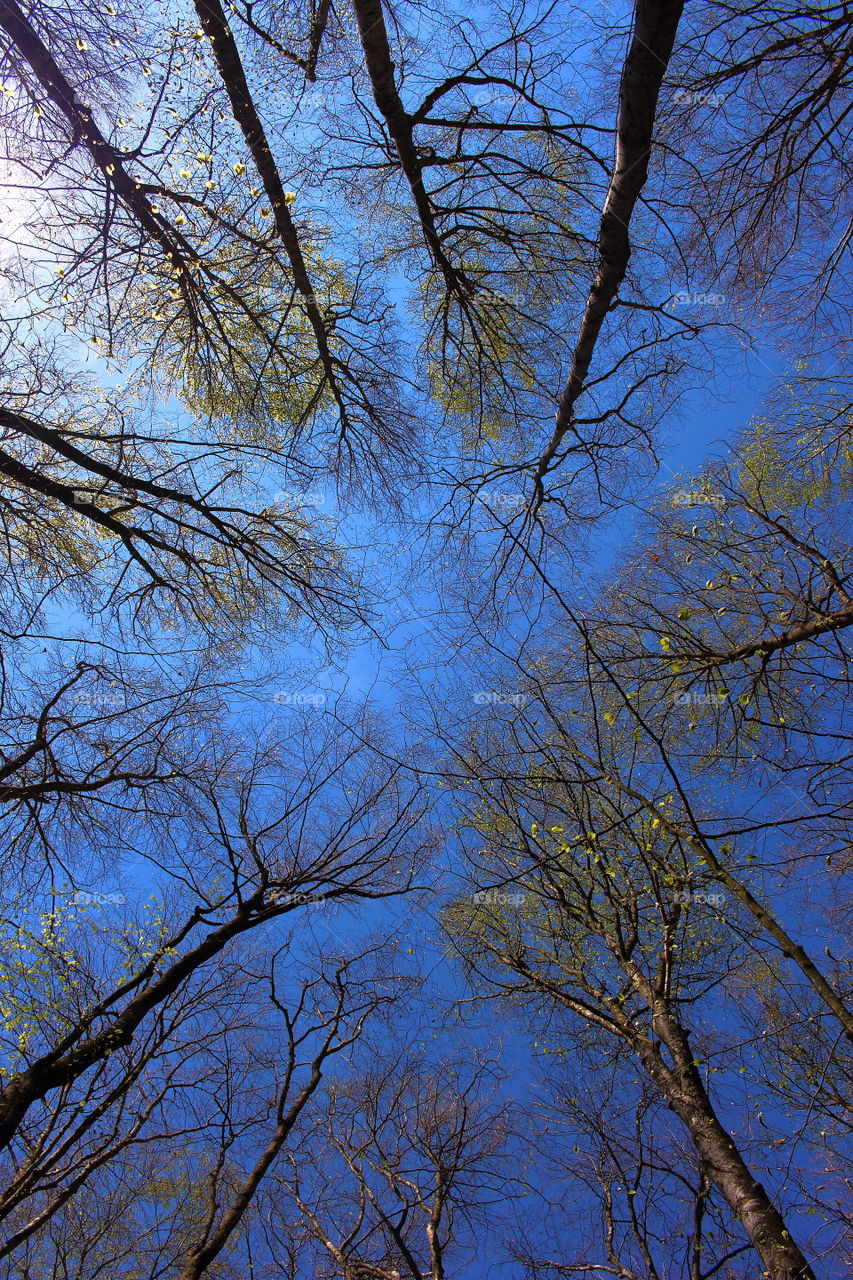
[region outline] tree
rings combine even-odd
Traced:
[[[0,445],[0,472],[3,476],[2,519],[6,590],[23,589],[25,622],[9,617],[8,627],[24,627],[51,594],[76,597],[93,612],[112,608],[126,611],[141,628],[174,624],[177,617],[209,634],[245,635],[250,626],[300,618],[328,631],[359,619],[356,583],[325,530],[315,530],[308,508],[277,502],[259,506],[242,497],[240,471],[248,459],[229,457],[229,450],[171,437],[128,415],[114,397],[103,397],[89,388],[96,405],[86,410],[68,386],[59,391],[68,406],[47,420],[16,409],[0,408],[5,447]]]
[[[467,1253],[478,1252],[484,1234],[495,1235],[509,1183],[504,1167],[512,1137],[508,1104],[490,1100],[496,1083],[495,1064],[443,1055],[438,1065],[406,1046],[380,1067],[365,1067],[365,1074],[335,1082],[302,1145],[289,1154],[290,1171],[280,1182],[301,1213],[303,1228],[312,1242],[315,1272],[347,1280],[443,1280]]]
[[[692,1028],[704,1000],[749,957],[699,910],[681,907],[684,884],[705,903],[708,891],[691,889],[697,878],[695,855],[637,806],[626,807],[606,778],[575,768],[558,741],[529,752],[521,769],[491,757],[477,762],[471,821],[476,832],[488,840],[476,884],[480,893],[518,889],[524,903],[518,910],[470,899],[456,903],[448,917],[448,928],[474,976],[550,1021],[562,1010],[626,1047],[685,1127],[705,1172],[738,1219],[770,1275],[793,1278],[814,1274],[771,1197],[753,1173],[723,1119],[703,1064],[714,1061],[714,1049],[693,1046],[709,1032]]]
[[[832,1193],[812,1182],[814,1151],[845,1140],[839,1101],[849,1079],[850,971],[827,949],[828,965],[804,941],[815,924],[827,938],[838,924],[828,893],[819,890],[806,905],[801,878],[807,867],[821,884],[836,847],[850,843],[843,764],[836,755],[844,732],[847,546],[842,514],[849,487],[847,449],[836,437],[844,409],[830,397],[812,417],[795,386],[785,414],[746,433],[728,460],[667,491],[651,514],[650,529],[613,585],[581,611],[542,569],[553,608],[525,650],[509,646],[503,667],[489,676],[519,693],[496,698],[476,731],[464,717],[457,736],[444,715],[435,725],[452,752],[443,774],[455,791],[468,851],[468,894],[448,908],[447,927],[481,994],[503,994],[553,1044],[552,1053],[583,1061],[592,1043],[612,1074],[634,1058],[657,1097],[682,1120],[709,1191],[725,1200],[773,1275],[810,1274],[803,1252],[785,1257],[791,1235],[720,1110],[730,1104],[734,1046],[740,1036],[754,1050],[739,1065],[765,1109],[753,1155],[764,1162],[774,1143],[787,1144],[803,1196],[828,1225],[836,1218]],[[742,1022],[717,1002],[722,991],[742,992]],[[615,1226],[611,1198],[603,1203],[605,1237]],[[809,1116],[809,1108],[833,1118],[823,1129]],[[627,1107],[621,1082],[611,1106]],[[748,1029],[764,1027],[757,1052]],[[587,1025],[575,1034],[565,1012]]]
[[[846,4],[814,5],[804,22],[796,5],[780,4],[770,13],[744,5],[723,4],[687,18],[673,63],[673,75],[661,122],[670,146],[662,160],[673,186],[673,206],[680,207],[680,257],[690,268],[695,290],[722,290],[728,304],[761,306],[764,322],[788,332],[798,344],[809,330],[820,345],[835,328],[842,337],[847,332],[844,275],[849,246],[848,212],[838,200],[850,168],[849,105],[850,14]]]
[[[735,1276],[751,1274],[750,1245],[737,1240],[737,1225],[729,1222],[725,1206],[697,1159],[685,1147],[670,1115],[647,1082],[625,1079],[625,1065],[619,1079],[607,1069],[613,1048],[588,1041],[582,1061],[588,1073],[579,1078],[575,1063],[561,1059],[559,1050],[550,1052],[550,1088],[542,1107],[548,1154],[550,1218],[547,1245],[531,1230],[531,1243],[518,1254],[529,1275],[594,1277],[603,1274],[633,1280],[643,1277],[682,1276],[687,1280],[720,1273]]]
[[[185,1222],[182,1204],[145,1202],[162,1223],[145,1223],[148,1242],[135,1257],[146,1275],[146,1250],[183,1222],[174,1248],[181,1264],[175,1274],[200,1277],[239,1232],[257,1190],[323,1078],[327,1058],[347,1048],[399,987],[388,946],[337,942],[322,961],[310,936],[311,912],[395,897],[404,892],[429,840],[417,796],[357,735],[338,729],[290,774],[281,745],[223,756],[217,775],[193,779],[182,811],[160,811],[157,826],[143,812],[138,855],[164,868],[163,891],[141,906],[132,899],[115,924],[102,904],[116,897],[56,886],[50,908],[13,904],[4,927],[3,1092],[0,1098],[0,1132],[7,1155],[4,1209],[11,1226],[5,1252],[17,1262],[47,1253],[66,1236],[53,1219],[73,1215],[92,1178],[107,1196],[136,1145],[159,1144],[168,1163],[182,1169],[194,1150],[209,1170],[209,1187]],[[303,925],[283,934],[281,925],[302,917]],[[92,1265],[70,1247],[73,1266]]]
[[[12,135],[30,132],[32,104],[48,130],[39,156],[30,157],[24,140],[22,162],[41,161],[49,173],[58,162],[60,217],[68,234],[56,245],[56,221],[35,228],[60,259],[53,302],[72,307],[74,323],[94,322],[97,345],[126,353],[143,341],[150,361],[165,355],[167,368],[188,382],[196,402],[220,416],[225,395],[232,401],[231,413],[250,411],[258,393],[257,362],[265,363],[278,416],[297,437],[323,408],[335,407],[339,441],[353,454],[369,431],[394,441],[401,422],[388,366],[390,345],[370,331],[383,325],[382,309],[366,287],[335,282],[324,313],[319,300],[326,287],[309,279],[306,250],[289,211],[294,195],[285,191],[273,163],[224,16],[214,28],[216,6],[205,8],[202,19],[242,142],[261,171],[284,256],[262,226],[269,215],[259,189],[249,186],[246,161],[230,159],[222,191],[219,145],[230,151],[235,132],[210,128],[221,100],[203,50],[186,30],[157,30],[153,53],[135,21],[123,33],[137,68],[152,81],[152,113],[139,127],[132,109],[115,127],[135,142],[112,140],[98,121],[105,103],[82,101],[75,78],[82,71],[97,93],[116,81],[102,66],[93,74],[87,50],[100,36],[101,18],[84,10],[79,24],[85,33],[70,51],[51,11],[40,5],[31,19],[11,0],[0,15],[6,39],[5,61],[18,84],[23,107],[11,115]],[[336,323],[330,307],[339,293],[343,323]],[[58,44],[68,65],[60,65],[50,48]],[[164,130],[164,113],[173,113],[178,124]],[[390,412],[386,420],[382,405],[383,387]],[[291,294],[282,319],[281,298]],[[296,360],[288,346],[302,347]],[[81,242],[81,228],[93,238]]]
[[[392,980],[376,973],[369,954],[341,960],[292,987],[280,947],[270,954],[238,957],[184,989],[132,1048],[117,1047],[82,1088],[66,1090],[42,1121],[41,1138],[15,1170],[4,1191],[2,1210],[8,1232],[1,1252],[7,1267],[65,1268],[66,1274],[85,1275],[100,1266],[124,1264],[134,1276],[154,1276],[165,1263],[176,1275],[194,1277],[222,1264],[230,1275],[245,1254],[255,1195],[288,1143],[303,1112],[311,1106],[336,1055],[347,1050],[394,990]]]
[[[845,337],[850,19],[847,2],[814,9],[638,0],[622,12],[515,0],[468,13],[459,4],[195,2],[149,11],[0,0],[0,117],[4,164],[0,421],[0,806],[4,820],[0,1133],[4,1140],[5,1275],[148,1280],[436,1279],[466,1269],[478,1244],[496,1271],[672,1280],[834,1279],[850,1237],[841,1206],[853,1032],[844,875],[849,868],[850,396]],[[753,352],[775,367],[795,353],[757,420],[708,463],[661,487],[655,472],[685,408],[734,392]],[[417,671],[386,725],[332,690],[364,682],[366,635]]]

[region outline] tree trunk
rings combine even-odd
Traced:
[[[687,1126],[706,1172],[743,1226],[764,1265],[766,1280],[815,1280],[814,1272],[787,1230],[783,1219],[763,1187],[754,1177],[742,1157],[734,1141],[721,1124],[696,1067],[686,1032],[670,1013],[657,1006],[652,1025],[672,1056],[673,1067],[667,1066],[658,1051],[647,1043],[639,1052],[645,1067],[660,1089],[668,1105]]]
[[[626,275],[631,252],[629,229],[631,218],[647,178],[660,90],[669,62],[685,0],[636,0],[631,42],[623,66],[620,87],[615,159],[601,220],[598,241],[599,265],[582,318],[568,380],[557,410],[555,431],[539,462],[534,477],[540,499],[543,493],[542,483],[566,434],[574,427],[574,405],[582,393],[603,322]]]

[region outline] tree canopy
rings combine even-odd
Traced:
[[[149,4],[0,0],[0,809],[4,849],[0,934],[0,1280],[541,1280],[840,1280],[853,1266],[850,1226],[853,987],[850,941],[853,400],[850,373],[852,7],[839,3],[647,0],[484,0],[473,7],[416,0],[162,0]]]

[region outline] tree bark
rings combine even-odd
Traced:
[[[763,1187],[754,1177],[741,1155],[736,1144],[720,1122],[697,1068],[686,1031],[661,1001],[649,991],[643,991],[644,997],[653,1007],[652,1026],[671,1055],[673,1065],[668,1067],[656,1047],[643,1038],[635,1047],[648,1074],[656,1083],[668,1105],[687,1127],[705,1170],[739,1220],[762,1261],[768,1280],[816,1280],[813,1270],[786,1228],[784,1220]]]
[[[451,292],[464,291],[464,276],[452,264],[445,253],[435,221],[432,204],[423,183],[423,167],[414,141],[412,120],[404,108],[395,83],[394,68],[381,0],[353,0],[366,65],[376,104],[384,119],[396,148],[401,167],[409,185],[427,245]]]
[[[155,213],[147,196],[125,167],[124,158],[103,135],[95,122],[92,109],[81,102],[74,89],[49,51],[14,0],[0,0],[0,28],[6,32],[18,52],[30,67],[49,98],[71,125],[74,138],[82,142],[97,166],[122,202],[133,214],[146,234],[159,245],[165,256],[175,267],[183,268],[195,258],[192,247],[174,228]]]
[[[631,217],[647,178],[659,93],[668,64],[685,0],[636,0],[631,43],[622,70],[616,136],[616,153],[598,236],[599,267],[583,313],[567,384],[557,409],[555,431],[540,460],[534,476],[539,501],[544,496],[543,481],[566,434],[573,429],[575,403],[581,395],[604,319],[625,277],[631,253],[629,230]]]
[[[272,207],[276,229],[284,247],[303,306],[313,330],[324,372],[341,414],[342,422],[346,423],[346,412],[339,386],[338,372],[330,349],[328,329],[315,297],[313,287],[276,163],[251,94],[237,47],[219,0],[195,0],[195,7],[201,26],[209,40],[219,74],[228,95],[234,117],[242,133]]]
[[[715,654],[702,660],[701,669],[718,668],[739,661],[744,661],[756,655],[764,656],[845,628],[853,624],[853,604],[847,604],[844,608],[789,628],[784,632],[748,642],[722,654]],[[692,659],[694,654],[672,653],[672,658]]]

